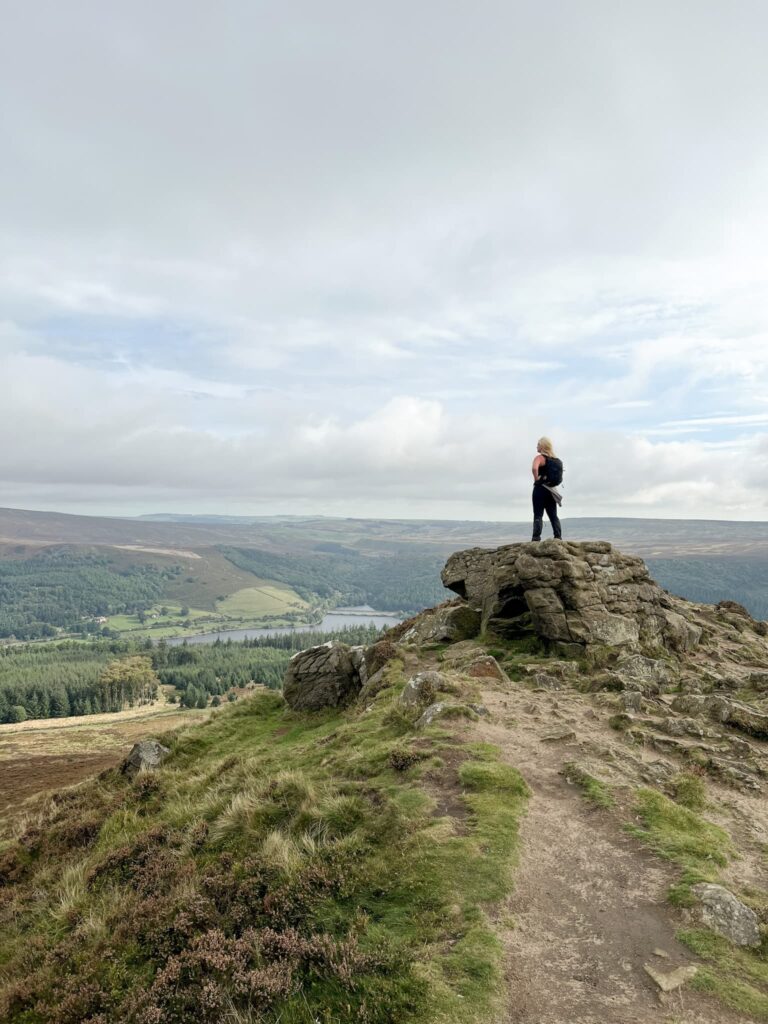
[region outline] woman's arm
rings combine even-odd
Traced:
[[[545,464],[546,460],[543,455],[539,454],[534,459],[532,465],[532,472],[534,480],[538,480],[540,468]]]

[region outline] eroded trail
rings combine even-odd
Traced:
[[[601,740],[600,727],[574,694],[500,693],[489,689],[482,697],[494,717],[482,726],[484,738],[498,746],[506,759],[523,773],[533,793],[521,832],[521,851],[514,892],[506,908],[512,920],[505,935],[510,995],[507,1024],[648,1024],[665,1020],[679,1024],[733,1024],[743,1018],[722,1011],[687,987],[663,997],[644,969],[646,963],[665,973],[694,961],[689,951],[675,940],[676,921],[665,897],[675,872],[620,830],[612,816],[586,802],[560,773],[564,765]]]

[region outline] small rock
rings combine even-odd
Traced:
[[[701,917],[704,924],[736,945],[747,946],[758,946],[761,941],[758,919],[755,913],[741,902],[729,891],[719,884],[701,883],[693,886],[692,892],[702,901]]]
[[[499,665],[495,658],[490,655],[485,655],[473,660],[467,668],[466,671],[469,677],[486,679],[484,678],[494,679],[501,682],[509,683],[509,678]]]
[[[655,956],[666,959],[670,959],[670,954],[666,951],[660,948],[655,948],[653,952]]]
[[[661,991],[666,993],[676,990],[696,976],[698,969],[695,965],[689,965],[680,967],[670,972],[661,972],[651,965],[645,963],[644,970],[658,986]]]
[[[156,768],[168,755],[171,751],[153,738],[135,743],[122,766],[121,771],[127,774],[133,774],[143,769]]]
[[[486,705],[481,704],[469,703],[467,706],[479,716],[482,717],[488,716],[490,712]]]
[[[576,739],[576,732],[572,729],[566,729],[542,736],[540,742],[560,742]]]
[[[443,688],[444,680],[443,676],[438,671],[425,671],[415,675],[408,680],[399,698],[400,703],[408,707],[413,707],[419,705],[427,705],[434,701],[437,691]]]
[[[619,698],[624,707],[625,711],[641,712],[643,703],[643,694],[639,691],[626,690],[619,693]]]
[[[416,723],[416,729],[424,728],[430,725],[439,718],[448,716],[453,717],[458,717],[463,716],[471,717],[472,712],[469,706],[448,701],[442,701],[429,705]]]

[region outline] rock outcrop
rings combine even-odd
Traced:
[[[653,581],[642,559],[616,551],[608,542],[574,542],[548,541],[536,544],[521,543],[490,550],[475,548],[453,554],[442,571],[442,583],[466,601],[467,608],[480,614],[480,629],[511,638],[533,632],[546,640],[582,647],[593,645],[642,650],[644,646],[664,646],[680,653],[695,648],[702,630],[680,613],[681,606]]]
[[[300,652],[292,657],[283,682],[283,694],[287,703],[295,710],[315,711],[325,707],[338,707],[347,705],[358,695],[367,678],[363,648],[355,648],[341,642],[329,642]]]
[[[740,901],[728,890],[717,884],[701,883],[694,886],[692,891],[701,901],[701,915],[703,923],[735,944],[742,946],[757,946],[762,942],[757,914]]]
[[[135,743],[122,765],[122,772],[129,775],[133,775],[142,770],[156,768],[170,754],[170,750],[155,739],[148,739]]]

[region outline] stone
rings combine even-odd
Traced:
[[[324,644],[299,652],[292,657],[284,677],[283,692],[286,701],[293,710],[312,711],[328,707],[342,707],[348,705],[360,693],[362,686],[360,649],[353,649],[348,645],[334,640]]]
[[[660,692],[662,688],[671,684],[674,679],[674,673],[666,662],[635,654],[622,657],[613,668],[613,674],[618,677],[626,688],[641,690],[645,695],[652,695]]]
[[[428,706],[416,723],[416,728],[421,729],[427,727],[439,718],[446,717],[457,717],[466,716],[471,717],[473,712],[468,706],[454,702],[444,701],[440,701]]]
[[[567,728],[542,736],[540,741],[549,743],[556,742],[562,742],[576,739],[576,734],[573,729]]]
[[[666,993],[674,991],[682,986],[696,976],[698,969],[696,965],[688,965],[679,967],[672,971],[668,972],[662,972],[652,965],[646,963],[643,968],[649,976],[656,984],[662,992]]]
[[[154,739],[148,739],[135,743],[122,765],[121,772],[131,775],[143,770],[157,768],[170,753],[170,750]]]
[[[618,695],[620,701],[623,706],[625,711],[629,711],[637,713],[641,711],[643,706],[643,694],[639,691],[633,691],[628,690],[621,691]]]
[[[536,672],[530,676],[530,680],[536,688],[555,691],[563,689],[563,683],[562,679],[546,672]]]
[[[699,883],[691,889],[701,902],[701,919],[705,925],[736,945],[753,947],[759,945],[761,940],[758,918],[754,912],[735,897],[730,891],[719,885],[710,883]]]
[[[759,711],[747,704],[719,696],[715,696],[709,699],[708,706],[710,713],[714,718],[722,723],[727,724],[760,739],[768,739],[768,714]]]
[[[467,675],[473,678],[490,679],[506,683],[510,682],[507,675],[499,665],[495,658],[490,655],[482,655],[471,662],[465,669]]]
[[[362,703],[366,703],[388,686],[386,675],[386,664],[368,678],[365,684],[361,689],[358,695],[358,700]]]
[[[470,639],[478,635],[480,631],[480,614],[463,601],[458,603],[443,606],[423,612],[415,618],[414,622],[401,638],[401,642],[420,644],[446,642],[452,643]]]
[[[398,656],[399,652],[397,646],[391,640],[383,639],[365,648],[364,654],[367,676],[373,676],[378,672],[391,660]]]
[[[508,636],[536,634],[552,643],[578,647],[605,646],[641,653],[645,645],[666,644],[676,651],[691,650],[700,639],[701,629],[682,614],[687,602],[669,597],[651,578],[642,559],[621,553],[605,543],[599,551],[593,549],[594,542],[547,541],[536,544],[513,544],[490,550],[475,548],[457,552],[449,558],[442,572],[442,581],[481,615],[480,629]]]
[[[425,671],[415,675],[408,680],[399,698],[401,704],[407,707],[415,707],[432,703],[438,691],[444,688],[445,680],[441,673],[434,671]]]
[[[753,688],[759,691],[768,691],[768,672],[760,671],[762,672],[753,672],[748,676],[747,683]]]

